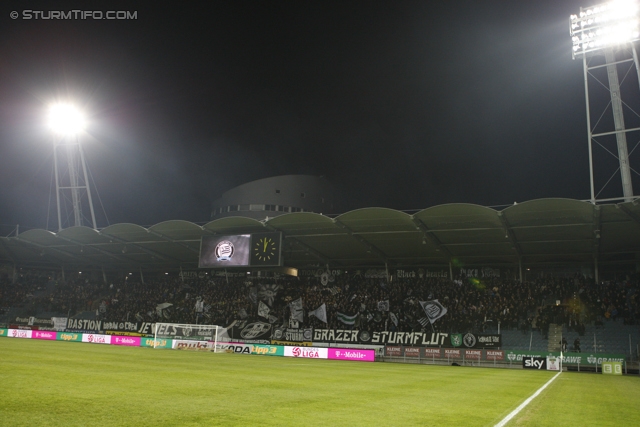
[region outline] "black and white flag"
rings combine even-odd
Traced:
[[[385,300],[387,301],[379,301],[378,304],[378,310],[381,311],[389,311],[390,307],[389,302],[389,300]]]
[[[260,316],[268,319],[270,310],[268,306],[261,301],[259,301],[258,308],[258,316]]]
[[[437,320],[442,317],[447,313],[447,309],[439,303],[437,299],[429,301],[419,301],[425,313],[431,324],[432,324]]]
[[[302,298],[298,298],[297,300],[291,302],[289,305],[291,313],[291,318],[300,321],[298,322],[303,322],[304,320],[304,314]]]
[[[327,322],[326,305],[324,302],[323,304],[314,310],[309,312],[308,315],[311,316],[313,315],[326,324]]]
[[[389,316],[391,320],[397,328],[398,324],[398,319],[396,315],[392,312],[391,313],[390,311]]]
[[[279,290],[280,286],[275,284],[269,285],[261,285],[257,295],[259,299],[264,301],[268,304],[272,306],[276,295],[278,290]]]

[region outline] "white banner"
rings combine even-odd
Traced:
[[[92,343],[103,344],[111,344],[111,340],[112,336],[111,335],[93,334],[82,334],[82,342]]]
[[[9,329],[8,331],[8,335],[9,337],[20,338],[32,338],[32,331],[30,330],[13,329]]]
[[[203,350],[212,349],[214,344],[215,343],[207,341],[185,340],[178,340],[174,339],[172,345],[172,349],[186,349]]]
[[[328,348],[299,347],[284,346],[284,356],[289,357],[311,358],[322,359],[328,359]]]

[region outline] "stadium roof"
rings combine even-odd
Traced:
[[[203,226],[180,220],[163,222],[147,228],[132,224],[116,224],[97,231],[87,227],[71,227],[56,233],[40,229],[29,230],[17,236],[0,238],[0,262],[30,267],[58,268],[62,266],[83,268],[169,270],[197,268],[201,236],[241,234],[277,230],[283,233],[283,257],[285,266],[302,269],[328,266],[334,268],[387,266],[393,268],[456,264],[493,266],[522,263],[528,265],[547,263],[592,263],[595,257],[601,262],[636,262],[640,253],[640,207],[637,201],[625,203],[602,205],[567,199],[540,199],[513,205],[500,211],[474,204],[446,204],[425,209],[412,215],[388,208],[368,208],[351,211],[333,218],[313,213],[291,213],[263,221],[242,217],[227,217],[212,221]]]

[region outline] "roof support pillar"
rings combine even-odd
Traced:
[[[450,261],[449,261],[449,270],[450,276],[449,276],[451,281],[455,280],[453,278],[452,262]]]
[[[107,280],[105,270],[104,271],[104,266],[101,267],[102,272],[103,282],[105,284],[107,284]]]
[[[61,265],[61,271],[63,282],[66,282],[65,272],[64,265]]]
[[[13,268],[12,283],[12,284],[16,285],[18,275],[17,270],[17,266],[14,262]]]
[[[139,269],[140,275],[140,279],[142,284],[145,284],[144,279],[142,268],[140,265]]]
[[[594,255],[594,276],[595,284],[597,284],[599,283],[599,279],[598,260],[598,256],[596,255]]]
[[[518,261],[519,269],[519,280],[522,284],[523,280],[522,265],[522,259],[520,256]]]

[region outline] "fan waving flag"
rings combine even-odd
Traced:
[[[270,310],[268,306],[261,301],[259,301],[258,308],[258,316],[265,317],[263,318],[268,318]]]
[[[316,309],[312,311],[309,312],[308,315],[311,316],[313,315],[326,324],[327,322],[326,308],[326,304],[324,303]]]
[[[437,299],[436,300],[426,301],[420,301],[420,305],[421,305],[431,324],[433,324],[437,320],[442,317],[447,313],[447,309],[439,303]]]
[[[358,317],[358,314],[351,316],[338,312],[336,316],[338,320],[347,325],[354,325],[357,317]]]
[[[298,322],[303,322],[304,320],[304,316],[303,303],[302,298],[298,298],[297,300],[291,302],[289,305],[291,313],[291,318],[300,321]]]

